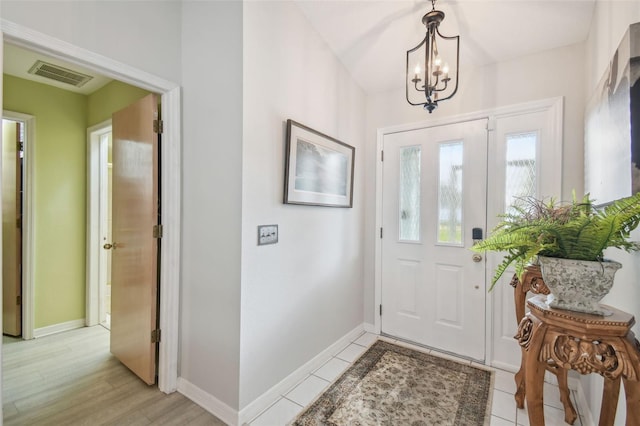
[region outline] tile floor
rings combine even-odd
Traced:
[[[285,393],[267,409],[250,422],[250,426],[282,426],[288,423],[319,395],[355,361],[372,344],[379,338],[384,340],[455,360],[465,363],[471,363],[471,361],[460,359],[406,343],[368,333],[364,333],[353,341],[336,355],[294,387]],[[516,408],[513,396],[515,389],[514,374],[501,370],[496,370],[494,385],[492,409],[491,426],[529,426],[527,411]],[[545,383],[544,393],[545,397],[545,422],[547,426],[556,426],[565,425],[564,418],[564,412],[560,403],[558,386]],[[571,396],[576,410],[580,413],[575,392],[571,390]],[[583,426],[582,419],[580,416],[573,425],[577,426]]]

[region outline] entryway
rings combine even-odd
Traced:
[[[487,293],[490,278],[502,257],[496,254],[477,254],[469,250],[475,240],[481,240],[497,223],[498,215],[504,213],[515,197],[533,196],[561,198],[562,130],[562,98],[556,98],[435,121],[379,130],[376,196],[378,200],[376,230],[379,234],[376,247],[375,330],[387,335],[510,370],[516,369],[520,361],[518,348],[513,339],[517,324],[514,311],[513,290],[507,285],[513,272],[507,272],[491,293]]]
[[[483,231],[486,225],[487,119],[468,122],[388,134],[384,136],[382,258],[382,332],[445,351],[464,355],[476,359],[484,359],[484,308],[485,300],[484,264],[467,250],[473,244],[474,228]]]

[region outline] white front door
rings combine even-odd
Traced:
[[[485,259],[474,259],[469,247],[473,244],[473,228],[479,228],[484,235],[486,231],[487,169],[487,119],[468,122],[388,134],[384,136],[383,145],[384,154],[382,187],[383,199],[381,323],[382,332],[418,343],[478,360],[485,359]]]

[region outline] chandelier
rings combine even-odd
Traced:
[[[438,106],[438,102],[450,99],[456,92],[458,87],[459,43],[459,36],[447,37],[439,33],[439,26],[446,16],[443,12],[435,9],[435,0],[431,0],[432,10],[425,14],[422,19],[422,23],[427,27],[426,36],[419,45],[407,51],[406,74],[406,97],[408,102],[415,106],[421,105],[431,113]],[[451,60],[455,58],[454,68],[450,67],[446,59]]]

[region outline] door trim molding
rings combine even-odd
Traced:
[[[100,324],[100,285],[104,272],[100,267],[104,262],[104,250],[101,250],[101,237],[104,195],[101,189],[104,181],[103,165],[105,158],[105,148],[101,143],[101,136],[111,131],[111,118],[87,129],[87,200],[86,271],[86,327]]]
[[[24,122],[26,138],[24,150],[23,177],[23,199],[22,257],[22,339],[34,339],[35,318],[33,304],[26,302],[34,300],[34,283],[35,269],[34,265],[35,249],[35,236],[36,232],[33,211],[35,207],[33,185],[35,177],[35,159],[34,155],[36,140],[35,130],[36,124],[34,116],[7,110],[3,110],[3,118]]]
[[[376,156],[375,213],[375,234],[374,304],[371,308],[374,313],[374,333],[381,334],[381,319],[378,309],[382,302],[382,241],[379,235],[379,231],[382,226],[383,195],[382,190],[383,166],[381,159],[384,143],[384,135],[407,131],[453,124],[485,118],[489,120],[489,130],[496,117],[501,117],[541,111],[549,111],[553,118],[551,125],[552,133],[556,139],[562,141],[563,129],[563,107],[564,97],[551,98],[494,108],[432,120],[397,125],[377,129]],[[493,297],[486,297],[485,320],[485,362],[492,359],[492,329],[490,325],[492,320]],[[558,170],[558,186],[562,188],[562,143],[556,145],[556,159],[558,166],[554,166],[554,170]],[[491,145],[494,132],[488,131],[489,144]]]
[[[161,140],[161,200],[164,230],[162,246],[160,273],[160,325],[162,329],[162,340],[159,345],[158,378],[158,388],[167,394],[177,389],[178,342],[180,258],[181,188],[181,90],[178,84],[166,80],[136,68],[21,25],[2,19],[0,23],[3,41],[86,67],[107,76],[161,95],[162,115],[165,131]]]

